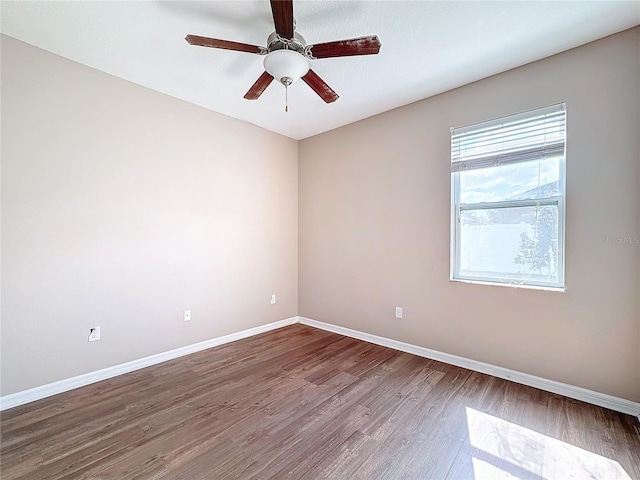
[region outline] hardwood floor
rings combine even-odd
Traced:
[[[467,370],[300,325],[294,325],[131,373],[3,412],[0,418],[1,436],[1,479],[322,479],[488,479],[511,478],[640,479],[640,423],[633,417]]]

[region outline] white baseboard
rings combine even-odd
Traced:
[[[84,386],[193,353],[297,323],[306,325],[427,358],[487,374],[562,395],[619,412],[636,416],[640,421],[640,403],[635,402],[605,394],[493,365],[382,337],[303,317],[293,317],[235,333],[150,356],[122,364],[62,380],[5,396],[0,398],[0,411],[25,404],[60,393]]]
[[[575,399],[623,413],[635,416],[640,420],[640,403],[616,397],[606,394],[520,372],[489,364],[386,338],[303,317],[298,317],[300,323],[317,328],[412,354],[483,373]]]
[[[94,383],[150,366],[200,351],[290,325],[298,323],[298,317],[293,317],[224,336],[153,355],[114,366],[91,372],[1,397],[0,398],[0,411],[28,403],[57,394]]]

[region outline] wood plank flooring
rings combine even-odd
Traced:
[[[604,479],[640,480],[640,423],[632,417],[493,377],[300,325],[294,325],[147,368],[6,411],[1,414],[0,474],[2,479],[120,479],[446,479]]]

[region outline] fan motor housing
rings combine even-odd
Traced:
[[[267,39],[267,51],[272,52],[278,50],[286,49],[293,50],[303,55],[305,54],[306,41],[303,36],[294,31],[293,39],[285,39],[281,37],[274,31]]]

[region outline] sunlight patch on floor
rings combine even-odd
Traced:
[[[617,461],[498,418],[467,407],[466,412],[469,435],[462,448],[471,458],[475,480],[524,478],[533,480],[546,479],[587,479],[632,480]]]

